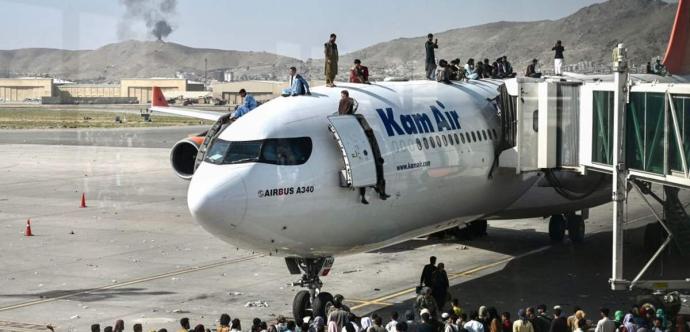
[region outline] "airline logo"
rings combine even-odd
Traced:
[[[446,111],[445,106],[440,101],[436,101],[437,105],[430,105],[431,116],[427,113],[399,114],[397,117],[392,108],[376,109],[378,114],[381,119],[389,137],[407,135],[440,132],[460,129],[459,116],[456,111]]]

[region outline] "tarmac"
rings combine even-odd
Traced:
[[[254,317],[269,320],[280,314],[289,316],[296,287],[286,286],[297,279],[289,274],[283,259],[246,251],[220,241],[194,223],[186,207],[187,182],[176,177],[169,166],[168,148],[177,140],[201,130],[193,127],[145,129],[0,131],[0,237],[3,241],[0,262],[0,331],[40,331],[48,323],[60,331],[85,331],[93,322],[111,326],[116,319],[124,319],[128,330],[135,321],[144,324],[144,329],[175,328],[180,317],[189,317],[192,323],[213,327],[222,312],[241,319],[246,328]],[[586,243],[577,246],[567,241],[553,246],[547,237],[548,219],[533,219],[490,221],[489,236],[469,241],[452,239],[437,240],[416,239],[374,252],[336,258],[332,274],[323,279],[326,291],[343,294],[356,314],[403,312],[411,307],[422,267],[433,254],[446,265],[452,284],[451,292],[468,311],[481,305],[494,305],[501,311],[515,312],[517,308],[542,303],[563,305],[568,311],[573,304],[580,304],[594,317],[599,305],[628,308],[637,292],[614,292],[607,289],[611,263],[611,206],[606,205],[590,210]],[[655,219],[636,194],[630,195],[626,239],[626,275],[632,276],[649,254],[642,250],[640,228]],[[666,257],[663,265],[655,265],[650,274],[689,277],[690,268],[676,257]],[[24,237],[26,219],[30,218],[34,237]],[[87,208],[79,208],[82,193],[86,195]]]

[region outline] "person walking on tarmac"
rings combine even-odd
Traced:
[[[432,290],[428,287],[424,287],[421,292],[421,293],[417,298],[415,302],[415,309],[418,313],[424,310],[427,310],[431,317],[435,319],[438,317],[438,312],[439,312],[437,304],[432,294]]]
[[[419,287],[420,286],[432,287],[434,279],[433,278],[435,273],[437,269],[436,264],[436,257],[431,255],[430,259],[430,263],[424,266],[420,279]]]
[[[335,87],[334,80],[338,70],[338,50],[336,42],[337,35],[333,33],[330,36],[330,37],[328,42],[324,44],[325,63],[325,67],[326,87]]]
[[[448,290],[449,286],[449,282],[447,274],[444,268],[444,263],[439,263],[436,270],[433,274],[433,280],[432,293],[435,300],[440,311],[444,311],[443,310],[447,301]]]

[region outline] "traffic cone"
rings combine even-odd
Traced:
[[[80,208],[86,208],[87,206],[86,207],[86,202],[85,193],[82,193],[81,200]]]
[[[25,232],[25,236],[33,236],[31,228],[30,219],[27,219],[27,222]]]

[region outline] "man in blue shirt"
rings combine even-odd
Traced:
[[[291,67],[289,70],[289,88],[283,90],[283,96],[292,96],[307,95],[311,95],[309,85],[305,79],[300,75],[296,73],[297,71],[296,67]]]
[[[239,94],[243,99],[243,103],[237,107],[235,111],[232,116],[232,118],[236,119],[246,114],[252,110],[257,107],[257,103],[253,96],[247,94],[246,89],[240,89]]]

